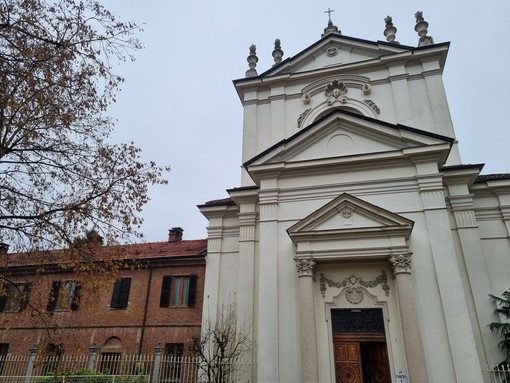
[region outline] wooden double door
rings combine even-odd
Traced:
[[[333,335],[336,383],[391,383],[391,377],[388,359],[387,347],[384,334],[380,334],[343,333]]]

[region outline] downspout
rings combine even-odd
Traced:
[[[148,308],[150,293],[152,281],[152,269],[150,263],[148,264],[149,274],[149,278],[144,309],[144,313],[141,331],[140,340],[138,347],[137,354],[139,357],[141,354],[144,337],[145,330],[147,319],[148,312]]]

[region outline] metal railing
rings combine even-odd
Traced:
[[[0,377],[0,382],[23,383],[27,381],[35,383],[150,383],[150,376],[134,375],[85,375],[61,376],[57,375],[55,376],[33,376],[29,377],[9,376],[4,376]]]
[[[485,366],[484,370],[484,374],[485,380],[491,383],[510,383],[510,365],[501,363],[496,365],[493,364]]]
[[[131,355],[110,353],[102,354],[96,352],[88,355],[72,355],[44,356],[31,349],[30,355],[17,355],[9,354],[0,356],[0,383],[62,383],[158,383],[196,383],[209,382],[199,368],[201,362],[199,358],[191,356],[164,356],[159,349],[154,354],[144,355]],[[220,364],[216,367],[220,372],[228,370],[228,375],[223,373],[217,374],[215,379],[210,383],[242,383],[251,382],[253,364],[240,359],[229,363]]]

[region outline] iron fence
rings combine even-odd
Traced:
[[[501,363],[497,365],[492,364],[485,366],[484,372],[486,380],[491,383],[510,383],[510,364]]]
[[[213,380],[208,380],[199,367],[201,362],[199,358],[191,356],[166,356],[161,354],[161,350],[156,350],[155,354],[143,355],[132,355],[109,353],[100,354],[92,351],[89,355],[68,355],[46,356],[38,354],[34,348],[29,355],[20,355],[8,354],[0,356],[0,383],[129,383],[207,383],[247,383],[251,382],[253,364],[240,359],[216,366],[219,371],[229,371],[228,376],[224,374],[217,374]]]

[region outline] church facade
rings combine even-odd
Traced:
[[[416,13],[417,48],[397,44],[391,18],[386,19],[387,42],[373,42],[343,35],[330,21],[320,40],[294,56],[285,60],[278,39],[274,47],[275,66],[258,75],[255,46],[251,48],[246,78],[233,81],[244,109],[243,136],[243,166],[241,187],[228,190],[230,197],[198,206],[208,220],[208,249],[205,288],[208,310],[204,310],[204,321],[235,295],[239,322],[248,324],[254,347],[249,356],[253,364],[252,381],[267,383],[286,382],[436,382],[483,383],[483,365],[501,360],[497,337],[487,330],[487,324],[497,320],[488,293],[499,294],[507,289],[510,272],[510,174],[480,175],[483,164],[462,164],[441,76],[450,44],[433,42],[421,13]]]

